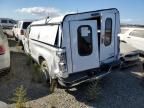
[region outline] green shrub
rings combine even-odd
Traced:
[[[32,58],[31,55],[29,55],[27,56],[27,60],[26,64],[31,67],[32,71],[31,69],[32,79],[32,81],[40,83],[43,82],[43,74],[42,74],[40,65],[36,63],[34,63]]]
[[[18,108],[26,108],[26,103],[28,100],[26,90],[21,84],[21,86],[16,88],[14,95],[14,97],[12,99],[13,102],[15,102],[15,107]]]
[[[98,83],[98,81],[94,81],[90,83],[89,84],[86,88],[85,93],[85,94],[87,101],[92,101],[98,98],[101,93],[100,91],[101,89]]]
[[[41,68],[39,64],[35,63],[32,65],[33,70],[32,71],[32,81],[36,82],[41,83],[44,81],[43,78],[43,73],[41,72]]]

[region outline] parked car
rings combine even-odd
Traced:
[[[29,55],[39,64],[44,75],[46,80],[48,81],[50,86],[56,78],[60,84],[64,86],[69,87],[75,86],[84,82],[92,80],[99,79],[105,76],[110,73],[112,66],[119,64],[119,42],[118,33],[120,32],[120,28],[119,13],[117,9],[105,9],[103,10],[72,14],[67,14],[69,15],[53,18],[49,18],[42,20],[38,21],[34,21],[28,28],[26,35],[25,46],[24,46],[27,53]]]
[[[120,39],[120,40],[124,41],[137,49],[140,50],[141,53],[144,52],[144,44],[143,46],[144,40],[144,28],[132,27],[124,27],[126,28],[121,28],[121,32],[122,31],[120,35],[119,33]],[[125,31],[124,33],[122,32]]]
[[[0,29],[0,74],[2,72],[6,72],[10,71],[10,51],[9,50],[7,37],[5,36],[1,28]]]
[[[3,28],[12,28],[17,22],[15,20],[7,18],[0,18],[0,24],[2,27]]]
[[[24,21],[18,21],[17,25],[14,25],[13,30],[12,28],[13,36],[14,36],[16,41],[20,41],[22,45],[23,38],[25,34],[27,28],[31,23],[33,21],[29,20],[24,20],[26,21],[22,20]]]

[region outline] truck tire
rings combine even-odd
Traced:
[[[53,78],[51,77],[48,71],[48,66],[46,61],[44,60],[43,60],[40,65],[43,78],[47,83],[49,88],[50,93],[53,93],[57,85],[57,81],[55,79],[51,79]]]

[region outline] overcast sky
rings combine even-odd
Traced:
[[[121,21],[123,23],[142,24],[144,24],[144,0],[0,0],[0,17],[11,18],[19,20],[20,19],[36,19],[43,18],[47,16],[55,17],[58,16],[73,12],[77,12],[91,11],[99,9],[110,8],[116,8],[120,11]]]

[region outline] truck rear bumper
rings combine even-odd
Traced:
[[[59,78],[58,80],[60,84],[61,85],[65,87],[73,87],[85,82],[96,80],[98,80],[106,76],[111,73],[112,68],[116,66],[119,66],[120,65],[120,61],[117,61],[107,64],[102,65],[100,68],[88,70],[82,72],[78,72],[73,74],[70,74],[68,78]]]

